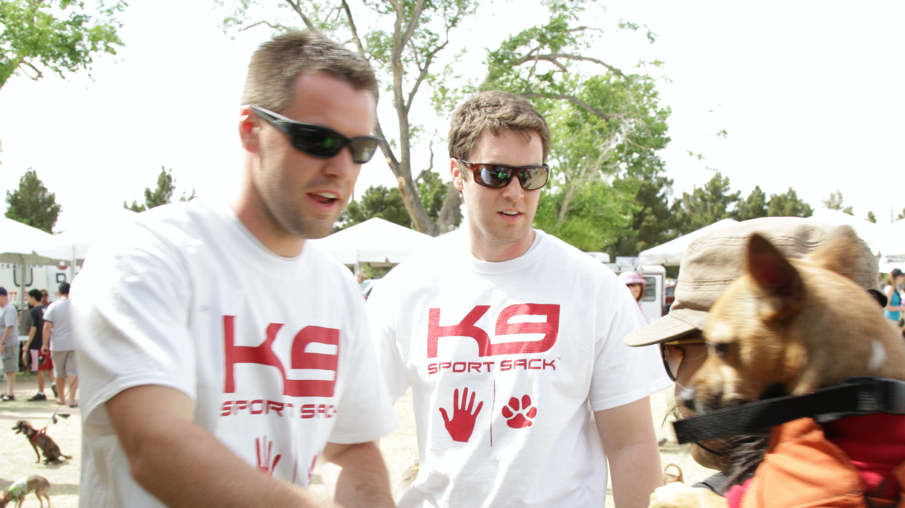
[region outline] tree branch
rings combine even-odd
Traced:
[[[555,59],[549,56],[545,55],[536,55],[532,57],[530,54],[518,60],[518,66],[528,61],[534,60],[535,64],[532,68],[531,73],[532,75],[538,61],[547,61],[553,64],[559,68],[563,72],[567,71],[566,67]]]
[[[423,11],[425,0],[418,0],[415,6],[408,26],[401,39],[401,48],[403,48],[407,45],[416,27],[419,23],[420,17]],[[390,0],[396,5],[398,5],[397,0]],[[399,15],[405,15],[401,11]],[[401,58],[401,49],[400,50],[400,60]],[[401,9],[397,6],[397,10]]]
[[[561,94],[550,95],[539,93],[526,92],[519,95],[528,98],[544,98],[560,100],[566,100],[604,120],[608,120],[619,117],[621,115],[613,115],[607,114],[590,106],[574,96]]]
[[[309,31],[317,32],[316,28],[312,22],[302,11],[300,4],[300,0],[285,0],[302,19],[306,26]]]
[[[421,68],[419,75],[409,94],[408,100],[404,107],[406,111],[408,111],[420,86],[427,74],[433,58],[438,52],[445,48],[449,41],[448,39],[443,44],[428,54],[423,68]]]
[[[626,78],[623,72],[617,68],[598,59],[580,55],[560,54],[551,54],[547,55],[538,55],[538,58],[545,59],[563,59],[592,62],[603,66],[612,72]]]
[[[272,24],[267,21],[260,21],[241,28],[237,31],[245,31],[260,25],[266,25],[274,30],[280,30],[287,31],[291,29],[281,24]]]
[[[27,77],[37,82],[43,76],[42,72],[29,62],[23,60],[17,65],[20,66],[24,65],[32,69],[36,74],[34,77],[30,76],[26,73],[25,74]]]
[[[352,35],[359,52],[364,58],[365,54],[365,51],[362,43],[357,33],[356,25],[355,25],[350,8],[347,3],[346,0],[342,0],[341,6],[345,12]]]

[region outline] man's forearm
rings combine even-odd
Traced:
[[[212,435],[194,424],[182,421],[173,421],[170,433],[163,429],[155,435],[145,435],[137,455],[130,461],[133,476],[140,485],[168,506],[174,508],[184,508],[206,506],[245,508],[249,506],[295,506],[300,508],[329,507],[332,503],[317,499],[301,489],[250,466],[237,457]]]
[[[608,457],[613,486],[613,490],[615,505],[620,508],[628,508],[632,507],[643,508],[649,506],[649,497],[653,490],[662,485],[663,479],[660,468],[659,451],[655,443],[641,443],[625,447],[612,457]]]
[[[5,347],[7,339],[8,339],[11,334],[12,328],[13,327],[5,327],[3,334],[1,339],[0,337],[0,351],[2,351],[3,347]]]
[[[335,501],[343,506],[348,508],[381,507],[393,508],[395,504],[391,495],[389,478],[384,461],[376,442],[367,442],[347,446],[331,444],[325,450],[325,459],[342,468],[337,479],[335,493]],[[343,446],[343,450],[335,456],[330,456],[331,447]]]

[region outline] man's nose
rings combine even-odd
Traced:
[[[361,165],[353,162],[352,157],[351,148],[347,146],[342,148],[338,154],[328,160],[328,164],[324,167],[327,175],[333,178],[341,180],[346,180],[357,177]]]
[[[515,174],[507,186],[504,186],[502,194],[504,198],[514,201],[518,201],[524,197],[524,190],[521,186],[518,178]]]

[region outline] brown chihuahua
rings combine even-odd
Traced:
[[[905,342],[880,311],[875,300],[852,280],[860,251],[859,241],[852,228],[842,227],[833,231],[823,247],[802,259],[788,259],[763,237],[753,234],[747,247],[747,272],[730,285],[712,307],[704,332],[709,353],[705,362],[692,378],[682,397],[684,403],[699,413],[759,400],[771,395],[802,395],[817,389],[841,384],[849,377],[866,376],[905,380]],[[656,490],[651,497],[651,507],[728,507],[726,500],[704,489],[694,489],[676,483]]]

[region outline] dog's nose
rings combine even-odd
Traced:
[[[697,413],[698,411],[695,405],[695,391],[693,387],[687,387],[682,390],[679,396],[680,400],[685,407],[694,412]]]

